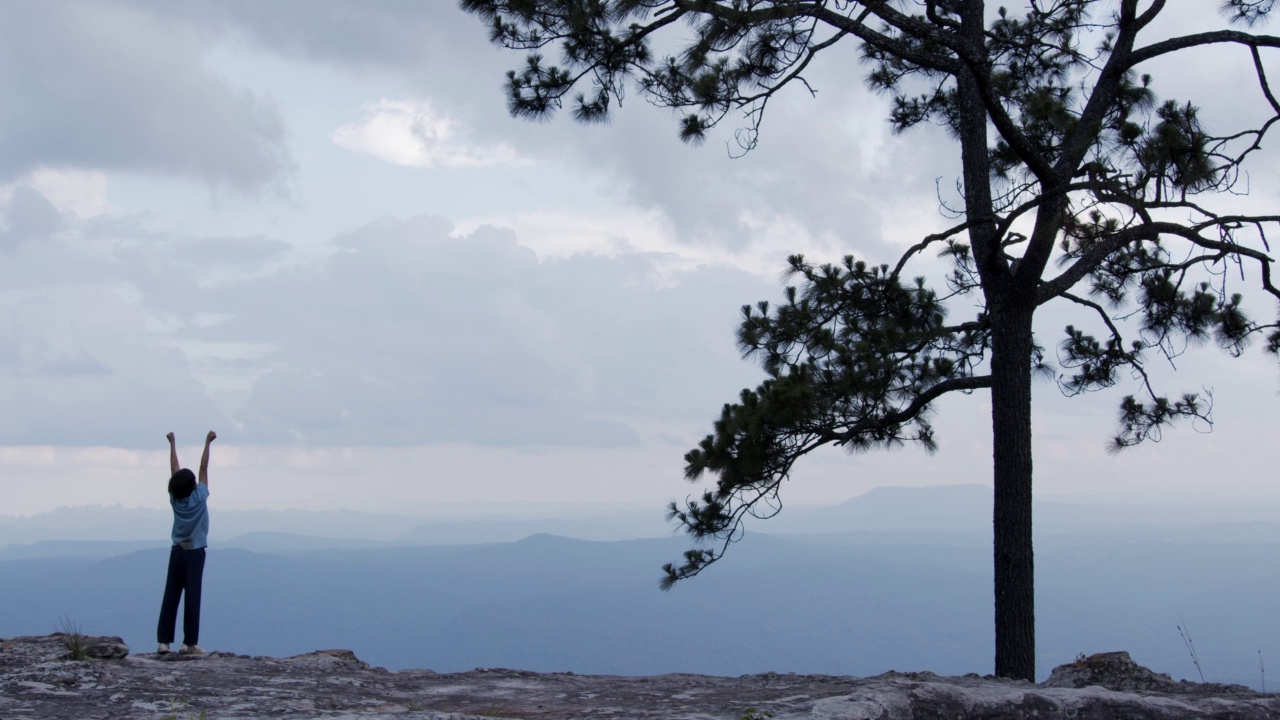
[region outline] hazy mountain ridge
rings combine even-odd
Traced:
[[[0,516],[0,548],[10,544],[47,541],[88,540],[132,541],[167,537],[173,516],[168,508],[127,508],[120,505],[61,506],[54,510],[29,516]],[[339,539],[392,540],[424,521],[419,517],[351,511],[244,510],[218,508],[216,494],[210,500],[216,512],[211,523],[211,538],[226,539],[256,532],[275,532],[298,535],[323,536]]]
[[[204,619],[205,644],[251,654],[286,655],[323,647],[349,647],[376,665],[458,671],[478,667],[636,675],[681,671],[728,675],[767,671],[871,675],[890,669],[932,670],[946,675],[990,670],[990,550],[979,547],[868,544],[830,545],[749,534],[723,563],[666,594],[657,590],[658,568],[688,545],[684,539],[590,542],[545,535],[497,545],[400,547],[312,551],[276,554],[214,548],[207,568]],[[1085,552],[1047,540],[1040,554],[1038,593],[1041,666],[1047,668],[1083,653],[1126,648],[1145,665],[1183,677],[1195,672],[1174,626],[1189,624],[1209,679],[1256,685],[1256,651],[1277,637],[1273,598],[1280,596],[1280,575],[1252,575],[1261,560],[1280,552],[1280,544],[1218,545],[1193,554],[1152,546],[1109,555],[1104,544]],[[137,648],[150,644],[167,553],[159,547],[113,557],[0,561],[0,636],[50,632],[61,613],[75,618],[91,631],[120,633]]]
[[[821,533],[747,534],[723,562],[667,593],[657,591],[659,568],[691,545],[684,536],[635,540],[589,541],[542,533],[513,542],[431,545],[260,531],[213,541],[206,577],[205,641],[211,648],[280,656],[327,647],[349,647],[374,664],[451,671],[490,667],[638,675],[682,671],[729,675],[767,671],[870,675],[890,669],[930,670],[945,674],[989,671],[991,639],[991,565],[989,529],[929,507],[929,493],[889,493],[827,510],[813,530],[872,516],[863,526],[893,528]],[[1126,649],[1141,663],[1181,678],[1196,673],[1175,626],[1187,623],[1209,679],[1258,686],[1257,656],[1280,657],[1280,628],[1274,612],[1280,581],[1272,560],[1280,554],[1280,525],[1254,522],[1183,527],[1144,524],[1041,528],[1037,535],[1037,611],[1042,671],[1082,653]],[[149,645],[164,579],[167,521],[159,536],[146,541],[33,543],[0,548],[0,637],[53,631],[60,614],[73,617],[89,631],[123,635],[135,648]],[[932,496],[951,515],[980,513],[972,486]],[[472,521],[470,530],[483,537],[484,522]],[[750,527],[788,529],[769,520]],[[420,527],[406,519],[402,538]],[[216,514],[215,527],[235,526]]]
[[[512,508],[501,514],[480,515],[473,506],[466,514],[425,517],[352,511],[245,510],[216,508],[211,527],[211,543],[227,546],[252,546],[247,536],[262,532],[288,536],[412,545],[463,544],[510,542],[541,533],[600,541],[668,537],[678,533],[678,527],[664,521],[664,508],[657,506],[591,508],[582,506],[533,508],[524,516],[514,515]],[[882,487],[830,507],[787,507],[773,519],[748,523],[748,530],[776,535],[842,535],[850,533],[900,533],[918,540],[921,533],[936,533],[936,540],[972,541],[972,534],[991,536],[991,489],[981,483],[930,487]],[[1212,537],[1221,532],[1250,533],[1265,540],[1280,539],[1277,508],[1253,505],[1211,507],[1169,504],[1109,505],[1048,499],[1034,503],[1037,534],[1127,534],[1137,527],[1146,532],[1164,529],[1169,542],[1195,542],[1199,536]],[[129,508],[118,506],[69,506],[27,517],[0,515],[0,547],[48,541],[165,541],[172,518],[167,508]],[[265,534],[251,549],[282,549],[263,544]]]

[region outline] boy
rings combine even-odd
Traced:
[[[175,435],[171,432],[166,435],[170,447],[171,477],[169,484],[169,498],[174,517],[171,535],[172,544],[165,587],[157,631],[158,654],[167,654],[174,639],[177,611],[180,598],[185,593],[183,630],[185,639],[179,653],[196,655],[205,652],[198,646],[200,603],[208,529],[207,499],[209,494],[207,474],[210,446],[217,434],[211,430],[207,436],[199,468],[199,481],[190,470],[180,467],[176,452]]]

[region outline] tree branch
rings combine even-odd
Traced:
[[[956,377],[942,381],[915,396],[908,406],[897,412],[888,414],[874,423],[873,428],[881,428],[904,423],[915,418],[930,403],[943,395],[951,392],[990,388],[993,380],[990,375]],[[831,433],[829,441],[841,444],[854,440],[857,432],[847,430]],[[871,428],[858,428],[863,432]]]
[[[1133,50],[1129,55],[1122,69],[1127,70],[1156,57],[1193,47],[1227,43],[1242,44],[1253,48],[1262,47],[1280,48],[1280,37],[1265,35],[1256,35],[1234,30],[1219,30],[1167,39],[1139,49]]]

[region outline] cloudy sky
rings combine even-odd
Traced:
[[[682,456],[709,428],[721,405],[761,376],[736,353],[732,335],[742,304],[780,297],[779,271],[792,251],[830,260],[850,252],[879,263],[948,221],[938,212],[938,188],[954,188],[957,151],[941,130],[926,129],[898,138],[886,132],[885,101],[864,91],[853,46],[830,50],[809,76],[819,95],[790,91],[772,104],[759,148],[742,159],[729,157],[730,126],[698,149],[678,142],[674,117],[633,95],[606,126],[516,121],[506,113],[502,78],[523,56],[488,45],[485,26],[444,0],[302,0],[199,2],[32,0],[0,6],[0,391],[0,514],[28,514],[68,504],[164,505],[165,432],[177,432],[184,464],[195,465],[204,431],[219,431],[211,474],[218,503],[228,507],[346,508],[422,512],[460,502],[480,509],[506,503],[663,504],[699,489],[681,480]],[[1237,361],[1208,350],[1183,357],[1169,390],[1213,388],[1218,424],[1210,435],[1184,425],[1160,444],[1111,457],[1103,452],[1120,392],[1065,401],[1051,382],[1037,387],[1037,493],[1120,501],[1157,495],[1188,501],[1280,502],[1272,460],[1280,372],[1257,352]],[[784,499],[803,504],[840,501],[878,485],[990,481],[985,397],[949,398],[938,407],[941,453],[818,454],[800,466]],[[1262,106],[1245,51],[1213,50],[1152,67],[1160,95],[1198,101],[1212,122],[1230,123]],[[1177,3],[1155,35],[1220,23],[1205,3]],[[1248,203],[1274,204],[1279,184],[1265,161],[1255,171]],[[1054,338],[1067,320],[1049,313],[1041,329]]]

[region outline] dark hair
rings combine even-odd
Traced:
[[[180,500],[188,498],[194,491],[196,487],[196,478],[193,472],[189,469],[183,468],[174,473],[169,482],[168,488],[169,494],[175,498]]]

